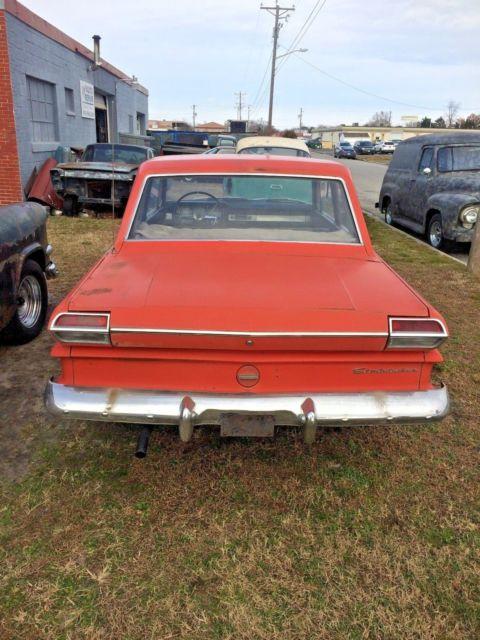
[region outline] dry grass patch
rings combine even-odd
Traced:
[[[326,432],[312,448],[305,448],[293,432],[284,431],[273,441],[222,441],[214,430],[201,429],[189,445],[182,445],[171,429],[154,432],[149,456],[143,463],[132,458],[136,430],[127,426],[46,421],[37,395],[54,366],[48,357],[49,337],[45,336],[28,347],[1,352],[2,364],[12,383],[1,399],[11,419],[1,427],[6,436],[14,426],[22,434],[25,450],[21,477],[3,482],[0,511],[0,638],[17,639],[265,639],[474,639],[480,637],[479,431],[480,382],[479,285],[463,268],[372,220],[368,222],[377,248],[386,259],[445,314],[453,336],[444,350],[447,360],[439,374],[449,384],[455,401],[452,417],[440,424],[421,427],[353,428]],[[111,221],[54,219],[49,230],[63,275],[51,291],[57,300],[111,241]]]

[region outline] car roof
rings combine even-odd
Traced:
[[[166,156],[160,156],[144,162],[140,166],[138,175],[144,179],[150,175],[209,174],[273,174],[322,176],[346,180],[350,179],[349,169],[342,164],[332,160],[313,159],[309,157],[299,157],[247,154],[188,154],[190,155]]]
[[[480,144],[480,133],[472,132],[453,132],[446,134],[444,133],[440,134],[431,134],[416,136],[407,139],[402,142],[404,144],[432,145],[443,144],[462,144],[469,143]]]
[[[272,147],[289,148],[304,151],[309,154],[308,148],[304,141],[298,139],[270,136],[253,136],[244,138],[238,141],[237,146],[237,152],[239,152],[246,148],[265,147]]]

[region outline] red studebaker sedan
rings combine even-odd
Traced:
[[[449,411],[447,388],[431,383],[432,366],[442,361],[438,348],[448,335],[441,316],[374,252],[348,169],[335,162],[286,157],[208,156],[161,157],[141,164],[115,244],[84,277],[53,313],[49,328],[57,340],[51,354],[61,361],[61,373],[46,388],[46,405],[56,416],[151,425],[177,425],[182,441],[188,441],[197,425],[220,425],[222,435],[273,435],[275,425],[301,426],[306,443],[314,440],[317,427],[419,422],[442,419]]]

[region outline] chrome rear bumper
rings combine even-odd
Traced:
[[[66,386],[49,380],[45,392],[45,405],[49,412],[54,415],[78,419],[160,425],[179,425],[181,437],[191,434],[194,426],[205,425],[219,425],[224,414],[273,415],[276,425],[289,426],[345,426],[350,424],[369,425],[377,424],[423,422],[442,419],[449,413],[449,396],[445,386],[425,391],[399,392],[323,393],[293,395],[222,395],[166,392],[108,388],[93,388]]]

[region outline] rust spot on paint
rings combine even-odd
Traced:
[[[81,292],[81,295],[86,296],[109,293],[112,291],[110,288],[97,288],[93,289],[87,290]]]

